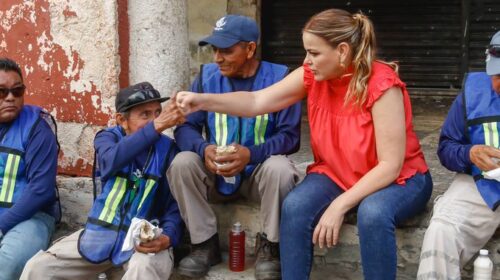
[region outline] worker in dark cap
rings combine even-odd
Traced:
[[[170,193],[170,186],[164,174],[177,152],[177,147],[172,139],[162,134],[163,131],[185,121],[171,99],[162,109],[161,102],[167,101],[151,84],[144,82],[122,89],[116,97],[116,126],[104,129],[97,134],[94,141],[96,161],[94,173],[94,182],[101,182],[101,189],[94,186],[96,196],[84,229],[74,233],[56,243],[46,251],[41,251],[28,262],[20,279],[96,279],[97,275],[114,266],[123,266],[125,272],[122,279],[169,279],[173,266],[173,256],[172,247],[178,244],[182,229],[182,221],[177,204]],[[158,225],[162,231],[154,236],[152,241],[142,240],[129,250],[125,249],[124,240],[134,218],[145,220]]]

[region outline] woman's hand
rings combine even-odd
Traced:
[[[178,92],[176,96],[176,100],[177,106],[181,112],[185,115],[187,115],[193,112],[197,111],[201,109],[201,101],[203,94],[197,94],[192,92],[183,91],[179,92]]]
[[[322,248],[326,245],[329,248],[337,244],[339,237],[339,233],[344,219],[345,213],[349,210],[344,208],[341,204],[339,197],[337,197],[329,206],[323,214],[314,230],[312,244],[319,244],[319,247]]]

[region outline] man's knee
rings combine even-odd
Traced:
[[[184,172],[189,171],[189,167],[190,167],[194,164],[198,164],[202,161],[199,155],[193,152],[188,151],[184,151],[177,154],[170,165],[169,170],[174,171],[179,171]]]
[[[284,156],[272,156],[262,163],[262,167],[263,176],[268,178],[264,180],[277,180],[283,184],[280,184],[280,188],[286,188],[289,192],[290,188],[290,185],[294,185],[298,180],[298,173],[292,161]]]
[[[128,264],[126,275],[134,276],[133,275],[145,277],[146,280],[148,276],[156,275],[162,278],[168,279],[172,269],[173,265],[173,256],[171,250],[166,250],[154,255],[145,254],[136,252],[131,259]]]
[[[436,241],[444,239],[448,239],[452,240],[456,239],[456,236],[457,232],[454,225],[445,221],[442,221],[438,219],[431,219],[430,223],[425,233],[425,239],[430,241],[431,240],[436,240]]]
[[[22,280],[35,279],[43,279],[43,276],[47,274],[48,264],[54,263],[56,260],[55,256],[47,252],[43,251],[40,251],[32,257],[26,264],[20,279]]]

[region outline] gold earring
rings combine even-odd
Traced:
[[[345,65],[343,61],[341,61],[340,64],[341,67],[344,68],[345,68]]]

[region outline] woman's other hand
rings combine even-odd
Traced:
[[[339,197],[332,202],[323,214],[320,219],[314,230],[313,235],[313,244],[318,244],[321,249],[326,245],[328,248],[332,247],[338,243],[339,238],[339,234],[344,218],[345,214],[347,211],[341,204]]]

